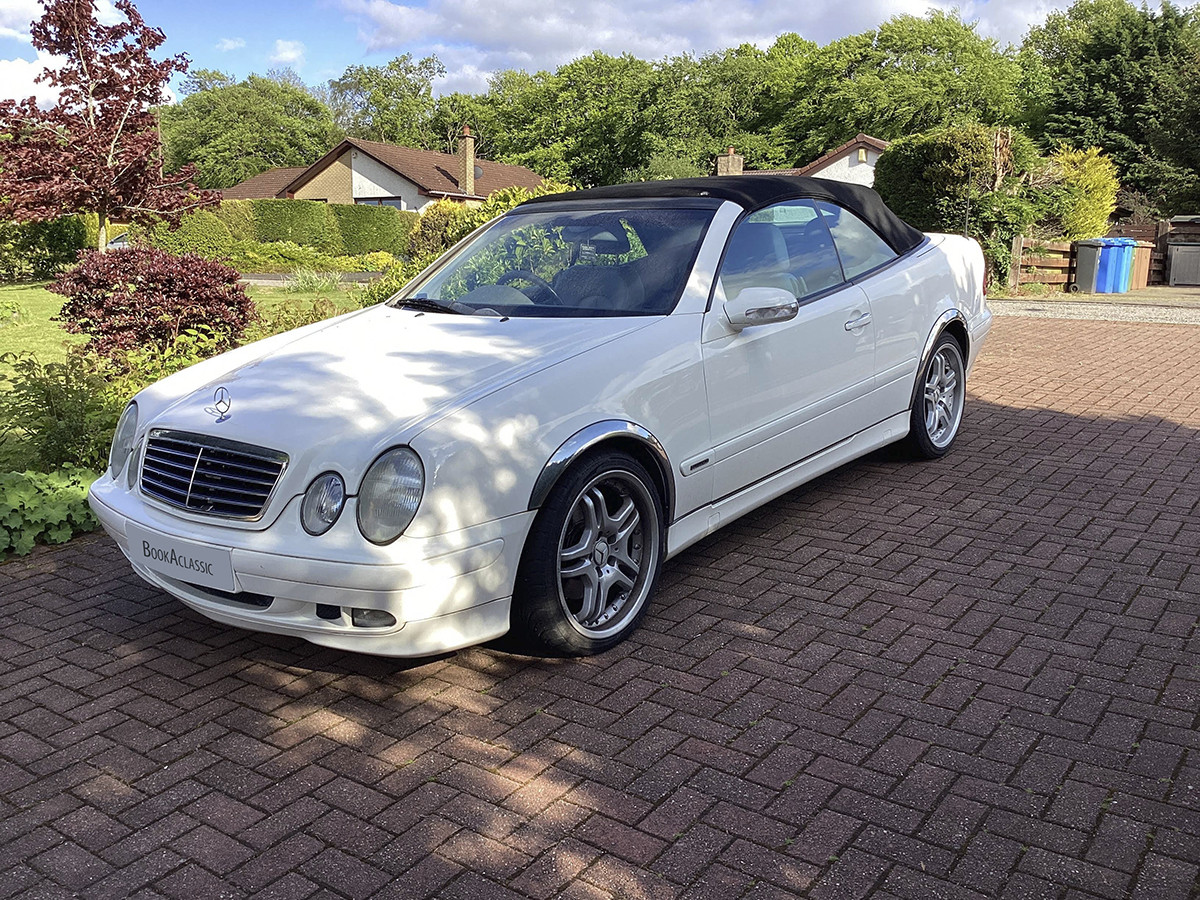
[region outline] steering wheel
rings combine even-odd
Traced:
[[[532,271],[525,269],[507,271],[497,278],[495,283],[499,285],[505,285],[514,280],[524,280],[537,288],[550,298],[548,303],[542,305],[562,305],[562,301],[550,284]],[[530,297],[536,303],[540,301]]]

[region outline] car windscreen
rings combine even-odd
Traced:
[[[644,207],[517,212],[504,216],[428,276],[416,282],[388,301],[393,305],[471,314],[536,317],[648,316],[669,314],[678,301],[713,213],[712,209]]]

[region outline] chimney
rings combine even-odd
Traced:
[[[730,146],[726,154],[717,157],[716,171],[716,175],[720,176],[731,175],[739,175],[743,174],[744,157],[735,153],[735,148]]]
[[[474,140],[468,125],[464,125],[458,144],[458,181],[460,191],[469,196],[475,196],[475,161]]]

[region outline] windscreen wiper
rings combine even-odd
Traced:
[[[424,295],[416,295],[409,298],[402,299],[396,302],[397,308],[407,308],[420,311],[428,311],[455,314],[463,314],[463,310],[458,309],[451,305]]]

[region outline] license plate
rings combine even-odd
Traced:
[[[232,566],[230,550],[165,535],[128,523],[126,529],[130,556],[134,562],[173,579],[205,587],[231,592],[236,588]]]

